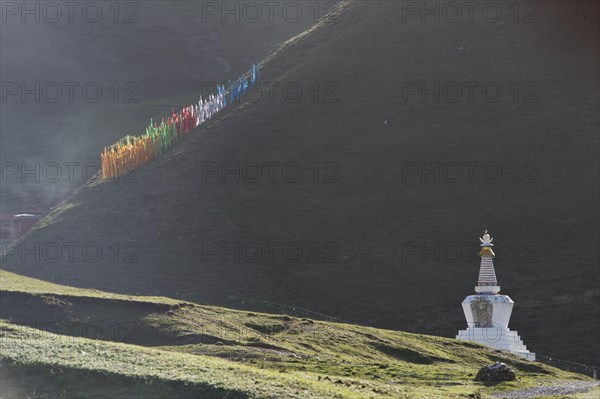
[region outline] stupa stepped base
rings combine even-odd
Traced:
[[[499,350],[507,351],[529,360],[535,360],[535,353],[529,352],[517,332],[506,329],[496,328],[498,327],[485,328],[469,327],[468,329],[459,331],[456,339],[482,344]]]

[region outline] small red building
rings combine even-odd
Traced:
[[[31,229],[40,218],[40,215],[25,213],[21,213],[13,216],[13,239],[15,240],[19,238],[25,234],[29,229]]]
[[[36,208],[30,207],[26,211],[10,212],[4,212],[0,213],[0,242],[13,242],[21,237],[35,225],[39,219],[43,216],[43,212],[42,212]]]

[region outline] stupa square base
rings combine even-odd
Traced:
[[[499,350],[507,351],[514,354],[529,360],[535,360],[535,353],[529,352],[517,332],[510,330],[507,328],[491,327],[487,328],[469,327],[468,329],[459,331],[455,339],[478,343]]]

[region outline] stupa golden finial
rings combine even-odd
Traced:
[[[494,244],[492,244],[493,239],[489,234],[487,229],[485,229],[483,235],[480,239],[481,243],[480,245],[482,248],[480,252],[479,251],[479,256],[483,256],[485,255],[494,257],[495,255],[491,248]]]

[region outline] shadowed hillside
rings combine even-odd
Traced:
[[[3,163],[1,202],[2,211],[13,211],[28,206],[36,206],[46,210],[60,202],[95,172],[93,165],[84,173],[86,163],[98,163],[98,150],[128,134],[139,134],[151,117],[159,118],[172,108],[197,101],[204,85],[228,77],[236,77],[252,63],[268,54],[274,46],[301,32],[315,20],[316,12],[325,13],[325,6],[313,10],[307,5],[302,5],[300,17],[287,17],[281,12],[289,1],[278,2],[270,15],[265,8],[260,18],[254,18],[241,2],[199,2],[191,0],[181,0],[174,4],[168,1],[116,2],[111,3],[85,2],[76,4],[69,23],[66,5],[59,3],[64,15],[55,24],[32,13],[22,17],[20,13],[21,3],[8,4],[0,28],[0,45],[2,49],[0,63],[3,85],[0,155]],[[83,8],[91,3],[90,16],[98,6],[102,16],[96,23],[82,17]],[[57,178],[56,168],[44,169],[51,162],[59,164],[63,174]],[[88,97],[84,96],[83,86],[93,84]],[[43,9],[44,3],[34,3],[29,9]],[[69,174],[66,163],[78,163]],[[26,174],[25,170],[35,170],[36,163],[40,165],[37,173]],[[71,94],[64,82],[73,82]],[[96,100],[95,86],[100,88],[101,93]],[[21,84],[31,93],[25,96]],[[222,14],[226,7],[234,12]],[[35,83],[40,85],[36,98]],[[52,83],[57,84],[61,92],[52,87]],[[17,6],[17,11],[13,14],[11,8]]]
[[[473,22],[430,22],[403,13],[402,2],[347,1],[336,13],[275,50],[262,62],[262,96],[230,107],[156,161],[131,174],[135,181],[90,181],[46,218],[4,260],[4,268],[59,283],[121,292],[172,296],[220,294],[261,298],[296,305],[360,322],[395,329],[426,327],[425,332],[453,336],[464,323],[460,303],[474,288],[478,272],[477,238],[484,226],[490,229],[498,254],[495,262],[500,286],[516,302],[512,322],[532,352],[587,363],[598,363],[598,118],[598,4],[587,2],[544,2],[530,23],[507,16],[492,24],[477,14]],[[43,251],[51,243],[77,243],[69,260],[64,249],[58,261]],[[294,86],[302,88],[302,97],[294,102]],[[455,102],[458,85],[464,94]]]

